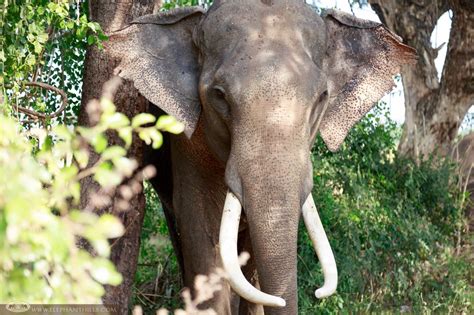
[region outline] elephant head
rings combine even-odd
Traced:
[[[371,109],[374,103],[393,87],[393,77],[401,66],[415,60],[415,51],[380,24],[359,19],[330,9],[321,17],[302,0],[254,0],[216,1],[207,12],[198,7],[179,9],[140,18],[129,27],[111,36],[119,46],[117,50],[122,61],[116,71],[119,75],[134,82],[139,91],[151,102],[184,123],[186,136],[191,137],[200,119],[209,149],[225,164],[225,181],[229,189],[221,227],[221,255],[232,287],[240,295],[253,302],[275,307],[296,303],[297,230],[301,210],[326,276],[324,287],[316,292],[318,298],[333,294],[337,283],[337,274],[333,256],[315,208],[311,193],[313,184],[310,152],[318,131],[330,150],[337,150],[352,126]],[[251,286],[241,274],[237,261],[236,239],[241,207],[247,218],[262,292]]]

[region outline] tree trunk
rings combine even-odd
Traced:
[[[463,199],[464,214],[467,219],[464,235],[470,235],[470,232],[474,231],[474,132],[472,132],[462,138],[453,149],[452,154],[453,160],[457,161],[459,165],[460,189],[463,193],[468,192],[469,194],[468,199]],[[459,253],[461,240],[460,242],[461,229],[459,229],[458,236],[458,243],[457,250]]]
[[[128,313],[129,305],[137,263],[140,244],[140,234],[144,216],[145,200],[143,193],[141,193],[130,200],[130,207],[128,211],[118,210],[116,206],[116,198],[113,198],[112,207],[100,210],[116,214],[121,218],[126,230],[123,236],[112,243],[112,249],[111,258],[124,280],[118,287],[106,287],[106,293],[103,299],[104,304],[113,304],[119,306],[121,315]],[[86,110],[86,105],[90,100],[101,97],[103,84],[112,78],[114,69],[118,64],[120,60],[113,58],[110,50],[112,46],[107,45],[106,49],[100,50],[96,47],[90,47],[87,52],[83,80],[82,107],[79,117],[79,125],[90,125]],[[122,28],[133,19],[145,14],[153,13],[154,7],[154,0],[99,0],[90,2],[90,19],[99,23],[106,34]],[[130,83],[125,82],[119,88],[114,98],[114,102],[118,110],[130,117],[147,110],[148,103]],[[98,185],[90,178],[86,178],[82,183],[81,205],[85,208],[90,204],[90,199],[99,189]],[[139,163],[143,163],[143,143],[135,138],[129,152],[129,156],[135,158]],[[109,143],[120,143],[116,135],[109,135]]]
[[[393,31],[402,37],[407,44],[417,49],[419,57],[416,67],[405,67],[402,71],[404,90],[406,114],[405,124],[398,151],[403,155],[412,157],[416,159],[435,153],[443,156],[448,155],[459,128],[468,110],[474,103],[474,64],[473,60],[474,48],[474,1],[466,0],[368,0],[381,20],[385,24]],[[453,18],[451,32],[445,64],[440,83],[438,79],[434,61],[437,56],[437,49],[431,48],[430,37],[440,16],[448,10],[452,10]]]

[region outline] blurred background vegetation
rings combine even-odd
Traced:
[[[75,127],[80,104],[83,66],[86,48],[90,45],[100,46],[106,38],[99,25],[87,19],[88,1],[8,0],[1,4],[0,21],[2,28],[0,59],[0,162],[0,303],[23,302],[97,302],[104,293],[103,284],[117,284],[121,279],[108,259],[107,239],[119,236],[124,229],[112,216],[90,216],[76,212],[79,174],[88,170],[81,140],[85,141],[104,157],[103,165],[91,171],[99,182],[105,177],[118,184],[125,175],[118,170],[120,163],[125,163],[125,152],[116,148],[109,151],[103,136],[107,129],[122,130],[123,140],[128,143],[131,130],[139,131],[143,124],[154,122],[150,117],[142,116],[134,121],[116,114],[107,100],[103,100],[100,112],[108,112],[97,129],[79,132]],[[465,233],[467,221],[464,210],[468,194],[462,190],[456,164],[449,160],[431,159],[417,162],[396,153],[403,128],[389,119],[387,105],[381,103],[353,129],[339,152],[331,154],[319,138],[313,150],[314,180],[315,185],[313,194],[336,257],[340,274],[337,294],[321,301],[314,298],[314,284],[323,282],[320,266],[304,228],[299,235],[298,263],[299,299],[301,314],[352,312],[472,313],[473,287],[471,235]],[[181,306],[181,284],[177,261],[167,235],[167,228],[158,197],[146,183],[146,215],[142,231],[139,262],[134,284],[132,305],[140,305],[148,312],[163,307],[174,309]],[[66,92],[68,107],[52,118],[66,99],[53,90],[27,84],[40,81]],[[75,242],[78,238],[86,238],[95,248],[95,258],[76,247]],[[159,147],[159,125],[145,134],[143,138]],[[177,6],[202,4],[204,1],[168,1],[163,4],[163,10]],[[72,154],[81,163],[77,168],[66,167],[67,156]],[[79,290],[77,295],[62,296],[58,293],[72,288]],[[79,266],[83,272],[76,274],[69,272]],[[15,161],[17,168],[10,168],[10,161]],[[42,169],[46,159],[51,167]],[[38,221],[38,213],[43,213],[43,221]]]

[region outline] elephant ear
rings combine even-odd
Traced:
[[[199,6],[189,8],[183,8],[141,17],[122,30],[111,34],[109,43],[113,56],[121,60],[120,64],[115,70],[115,74],[132,81],[141,94],[151,102],[184,124],[185,128],[184,132],[189,138],[193,134],[199,118],[201,109],[198,94],[198,86],[199,72],[198,53],[193,43],[192,36],[194,30],[204,12]]]
[[[352,126],[362,118],[384,94],[390,91],[394,85],[393,76],[399,72],[402,65],[415,62],[416,58],[416,50],[402,43],[401,38],[392,33],[381,24],[356,18],[349,14],[329,9],[323,16],[326,25],[328,46],[324,64],[328,79],[328,93],[330,97],[328,101],[327,109],[320,126],[320,133],[328,148],[332,151],[336,151],[344,140]]]

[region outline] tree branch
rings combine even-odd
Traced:
[[[474,55],[474,5],[462,0],[451,0],[451,7],[454,12],[446,60],[442,75],[441,95],[445,95],[454,103],[463,103],[466,112],[474,102],[474,62],[471,60]]]
[[[19,106],[15,106],[17,110],[31,117],[43,119],[51,119],[56,117],[60,115],[64,111],[68,104],[68,101],[66,93],[63,90],[42,82],[28,82],[23,85],[28,86],[32,86],[41,88],[52,91],[60,95],[62,99],[62,104],[60,108],[56,111],[51,114],[46,114],[40,113],[30,109]]]

